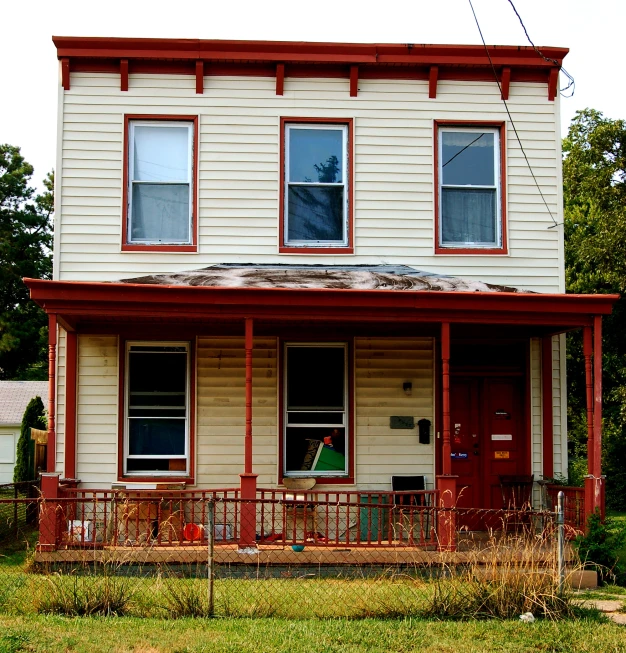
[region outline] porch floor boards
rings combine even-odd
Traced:
[[[476,559],[476,551],[441,552],[417,547],[404,546],[372,547],[335,547],[307,545],[302,552],[294,552],[290,546],[261,546],[256,553],[240,552],[237,544],[215,545],[214,558],[215,564],[229,564],[255,566],[310,565],[345,566],[372,565],[425,565],[442,563],[451,564],[462,564]],[[95,549],[65,549],[54,551],[36,551],[34,560],[39,563],[87,563],[111,560],[124,564],[155,564],[159,563],[192,564],[206,563],[208,559],[208,546],[191,546],[126,547],[120,546]],[[549,563],[555,560],[554,548],[547,548],[535,557],[535,561]],[[566,546],[566,561],[572,560],[571,548]]]

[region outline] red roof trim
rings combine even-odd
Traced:
[[[226,317],[244,314],[294,318],[317,315],[343,319],[347,316],[362,319],[365,315],[380,320],[406,318],[422,321],[438,321],[444,314],[449,321],[462,322],[573,324],[578,325],[588,324],[591,315],[610,314],[619,296],[606,294],[595,295],[467,292],[321,289],[251,288],[235,288],[39,280],[25,279],[32,298],[47,311],[70,315],[136,316],[141,315],[188,316],[201,317],[207,315]]]

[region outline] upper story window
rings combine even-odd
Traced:
[[[485,126],[481,124],[462,126],[438,124],[437,129],[437,234],[436,253],[506,253],[506,231],[504,201],[504,186],[502,126]]]
[[[127,156],[125,173],[126,179],[126,195],[123,246],[123,250],[164,249],[179,251],[195,251],[195,220],[196,122],[195,118],[172,117],[155,119],[127,116],[126,121]]]
[[[351,161],[350,150],[352,121],[316,121],[298,119],[290,120],[282,119],[282,208],[280,252],[302,252],[305,248],[311,253],[326,253],[329,249],[334,253],[352,253],[351,215]]]

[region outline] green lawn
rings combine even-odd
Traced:
[[[421,653],[479,653],[483,652],[526,653],[538,651],[545,653],[626,652],[626,628],[594,620],[567,621],[557,623],[536,621],[530,625],[516,621],[500,622],[444,622],[413,619],[393,620],[325,620],[295,621],[272,619],[161,620],[126,618],[69,618],[39,617],[0,617],[0,653],[28,652],[101,653],[213,653],[320,653],[365,651],[387,653],[415,651]]]

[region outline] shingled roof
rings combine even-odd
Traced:
[[[21,424],[24,412],[30,400],[39,395],[47,409],[48,386],[48,382],[44,381],[0,381],[0,425],[5,426],[12,426]]]
[[[446,291],[495,293],[502,292],[530,292],[511,287],[458,278],[446,275],[418,270],[405,265],[346,265],[330,266],[326,265],[234,264],[221,264],[200,269],[176,273],[158,274],[120,280],[120,282],[131,284],[244,288],[334,289],[420,291]]]

